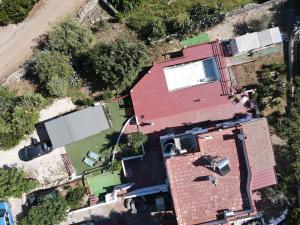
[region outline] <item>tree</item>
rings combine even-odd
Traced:
[[[40,94],[36,94],[30,93],[24,96],[17,96],[6,88],[0,87],[0,147],[6,149],[10,148],[17,144],[25,135],[30,133],[34,128],[35,123],[38,121],[38,114],[41,107],[45,104],[45,100]]]
[[[72,79],[76,78],[74,69],[71,65],[69,57],[66,56],[58,52],[54,51],[55,52],[39,52],[36,56],[33,68],[36,75],[38,79],[40,84],[43,85],[47,92],[50,96],[61,97],[66,95],[68,87],[72,85]]]
[[[146,142],[148,138],[146,137],[148,136],[140,132],[134,132],[136,133],[132,133],[128,135],[128,145],[131,146],[136,153],[139,154],[141,153],[141,145],[145,143]]]
[[[295,209],[291,209],[288,214],[287,221],[287,225],[294,225],[299,224],[300,218],[300,208],[293,208]]]
[[[286,92],[287,88],[286,79],[286,70],[285,65],[281,64],[271,64],[269,65],[264,65],[262,70],[258,72],[258,77],[259,83],[257,89],[257,99],[260,105],[263,107],[267,104],[271,107],[275,107],[278,103],[279,98],[285,101],[286,101]],[[265,104],[264,101],[268,101]]]
[[[38,181],[34,179],[26,178],[24,173],[23,171],[16,168],[6,169],[0,168],[0,184],[1,182],[0,189],[0,199],[4,199],[10,197],[21,197],[22,194],[27,192],[37,187],[38,185]]]
[[[67,194],[66,196],[66,200],[68,204],[72,209],[77,208],[85,194],[85,190],[83,186],[78,186],[78,187],[70,189]]]
[[[157,19],[146,24],[141,30],[139,34],[140,38],[147,41],[147,42],[151,42],[157,40],[166,36],[166,26],[162,19]]]
[[[99,80],[102,85],[102,89],[107,90],[113,90],[122,91],[131,86],[136,79],[141,69],[147,65],[149,61],[149,57],[146,49],[144,45],[140,44],[136,44],[128,43],[123,40],[118,39],[115,43],[105,44],[99,43],[88,53],[87,58],[87,62],[85,67],[90,76],[90,79],[95,80],[95,78]]]
[[[0,1],[0,26],[7,25],[11,23],[16,23],[20,22],[25,19],[28,14],[34,5],[37,1],[38,0],[4,0]]]
[[[75,56],[84,51],[87,50],[92,41],[94,37],[92,31],[85,25],[74,19],[70,17],[67,17],[60,23],[53,27],[52,31],[49,32],[47,46],[52,51],[58,51],[67,55],[71,56]]]
[[[204,30],[217,24],[223,20],[225,16],[224,13],[221,12],[219,8],[216,8],[198,3],[200,4],[197,4],[193,5],[189,11],[189,16],[192,21],[193,21],[195,29],[200,30]]]
[[[67,207],[68,209],[67,203],[63,198],[59,197],[51,199],[50,197],[36,206],[33,206],[28,212],[28,213],[25,218],[21,221],[21,225],[41,225],[39,224],[48,225],[57,225],[59,224],[66,219],[67,213]]]

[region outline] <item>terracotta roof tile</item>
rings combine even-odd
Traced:
[[[238,143],[237,137],[232,133],[232,129],[221,130],[209,133],[213,138],[210,140],[204,140],[200,138],[208,134],[199,135],[199,143],[200,151],[193,154],[181,155],[167,159],[166,164],[170,185],[171,192],[173,197],[174,205],[179,225],[201,224],[206,222],[218,220],[217,216],[219,212],[229,209],[236,211],[245,210],[249,205],[249,199],[246,190],[246,179],[247,173],[244,160],[242,155],[242,145]],[[201,156],[206,155],[225,157],[229,157],[231,170],[227,175],[222,176],[201,164]],[[211,174],[217,178],[218,182],[217,186],[212,185],[212,182],[203,179]]]

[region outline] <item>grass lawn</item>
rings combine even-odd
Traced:
[[[186,46],[191,46],[204,43],[210,42],[210,39],[207,33],[202,33],[198,35],[191,38],[188,38],[182,41],[181,44],[181,45]]]
[[[83,159],[87,156],[88,151],[92,151],[108,158],[110,155],[113,147],[124,122],[126,121],[125,109],[121,107],[116,101],[112,103],[108,103],[105,107],[112,126],[111,128],[100,133],[82,140],[78,141],[66,146],[66,150],[71,160],[71,162],[76,171],[77,174],[80,174],[87,170],[92,169],[92,168],[88,166],[83,163]],[[94,166],[101,166],[101,162],[99,162]]]
[[[112,192],[113,187],[117,185],[121,184],[120,176],[118,174],[107,172],[109,173],[105,173],[98,175],[88,174],[90,175],[84,177],[87,181],[88,185],[90,188],[93,195],[99,196],[99,194],[103,194],[107,193]]]

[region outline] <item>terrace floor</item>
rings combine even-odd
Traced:
[[[119,175],[115,173],[108,172],[102,174],[96,175],[92,173],[86,176],[85,178],[87,181],[87,185],[89,186],[92,195],[99,196],[99,195],[107,193],[112,192],[113,187],[117,185],[121,184],[120,176]]]
[[[116,102],[107,103],[104,107],[105,108],[105,112],[111,126],[111,128],[101,132],[101,133],[95,135],[82,140],[78,141],[66,146],[66,151],[70,158],[72,165],[75,170],[77,175],[81,174],[85,171],[101,166],[104,162],[97,162],[94,167],[90,167],[83,163],[83,160],[87,155],[90,150],[100,155],[100,157],[104,157],[109,160],[113,146],[114,146],[119,133],[123,125],[127,118],[125,112],[125,108],[122,101],[120,102],[116,101]]]

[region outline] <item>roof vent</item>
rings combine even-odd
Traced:
[[[215,186],[217,186],[218,182],[217,178],[212,175],[208,176],[210,182]]]
[[[207,167],[211,167],[215,172],[217,168],[218,170],[222,176],[223,176],[230,172],[231,170],[229,163],[230,163],[228,157],[227,157],[220,159],[218,158],[220,157],[212,157],[210,158],[206,158],[210,160],[210,165],[205,166]]]

